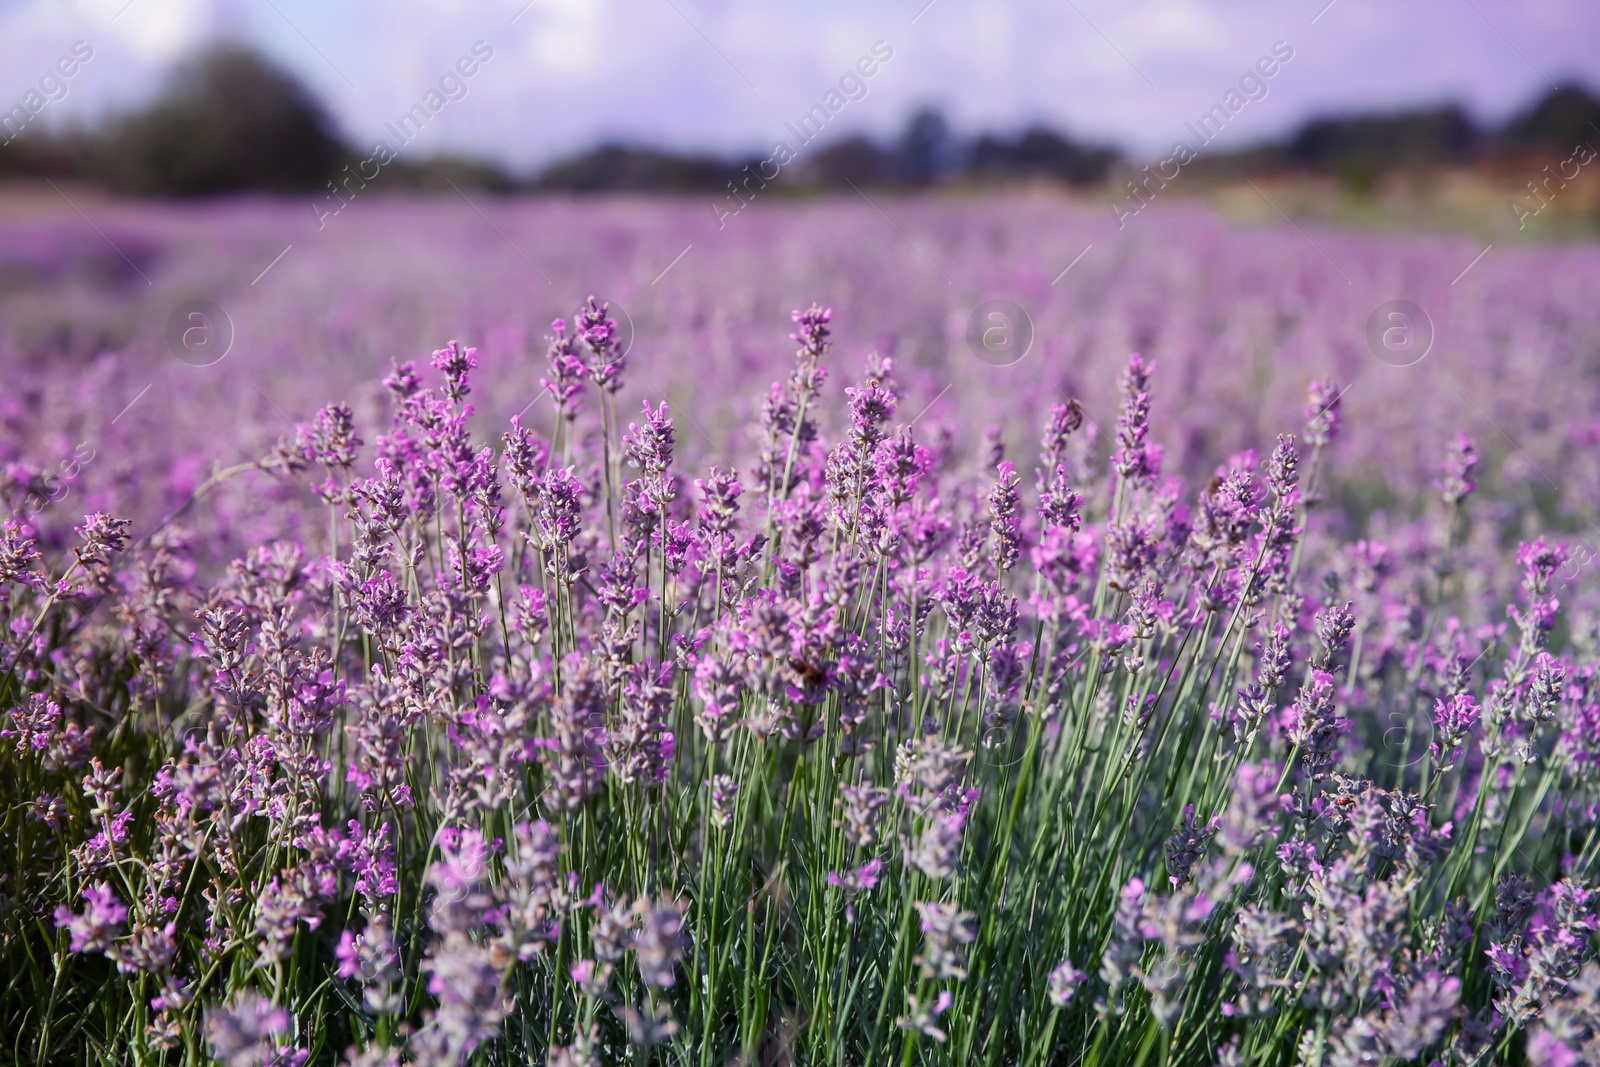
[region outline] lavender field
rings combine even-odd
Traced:
[[[698,201],[376,197],[317,226],[302,204],[260,199],[181,206],[64,198],[0,205],[0,332],[5,694],[0,767],[0,1062],[186,1064],[1134,1065],[1600,1063],[1600,778],[1600,303],[1600,247],[1381,234],[1219,218],[1192,202],[1157,203],[1117,232],[1099,206],[1022,193],[774,202],[717,225]],[[1011,302],[996,346],[976,308]]]

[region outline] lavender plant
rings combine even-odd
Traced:
[[[303,1064],[1137,1064],[1586,1063],[1600,1058],[1595,889],[1600,719],[1593,627],[1565,617],[1556,585],[1568,551],[1539,539],[1514,548],[1521,581],[1502,614],[1455,564],[1471,533],[1476,451],[1464,437],[1444,447],[1433,538],[1395,547],[1318,530],[1316,504],[1343,432],[1338,383],[1311,382],[1304,430],[1227,460],[1197,495],[1163,473],[1158,368],[1133,354],[1107,439],[1076,400],[1052,407],[1037,450],[1009,460],[1000,434],[975,457],[899,416],[894,360],[874,354],[844,397],[848,422],[828,430],[831,311],[797,311],[793,373],[766,393],[748,470],[682,471],[671,409],[647,403],[624,429],[616,325],[594,300],[548,341],[553,440],[515,418],[496,442],[474,435],[475,350],[455,343],[388,375],[386,424],[335,403],[252,467],[294,485],[302,540],[261,543],[214,573],[177,522],[134,537],[128,521],[93,512],[58,546],[25,520],[6,523],[0,553],[5,608],[0,905],[7,1056],[20,1062]]]

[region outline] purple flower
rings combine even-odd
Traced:
[[[914,1031],[928,1037],[942,1044],[948,1040],[948,1033],[937,1025],[937,1019],[950,1009],[954,1003],[954,996],[948,989],[939,992],[933,1005],[924,1005],[919,997],[913,994],[907,993],[908,1015],[897,1018],[896,1024],[899,1029]]]
[[[675,969],[688,943],[682,934],[682,912],[676,904],[668,901],[655,902],[641,898],[634,907],[639,919],[639,929],[634,942],[634,951],[641,978],[647,985],[657,988],[670,988],[676,983]]]
[[[428,1014],[412,1045],[428,1062],[458,1063],[480,1045],[494,1038],[510,1008],[505,992],[504,977],[490,950],[458,933],[450,933],[434,946],[422,966],[429,976],[427,989],[437,999],[438,1007]]]
[[[611,770],[623,784],[658,785],[665,781],[670,771],[674,740],[667,724],[673,701],[670,667],[651,668],[648,664],[634,664],[624,680],[620,710],[615,729],[607,731],[605,747]]]
[[[545,548],[559,550],[566,548],[578,534],[581,524],[583,485],[575,476],[573,467],[547,470],[537,482],[535,522]]]
[[[1087,973],[1076,968],[1071,961],[1067,959],[1051,971],[1048,980],[1049,984],[1048,999],[1055,1008],[1063,1008],[1070,1002],[1078,986],[1089,977]]]
[[[1068,486],[1065,466],[1057,465],[1054,469],[1046,489],[1041,490],[1039,497],[1039,509],[1042,520],[1047,528],[1078,532],[1082,527],[1082,518],[1079,510],[1082,504],[1082,496]]]
[[[702,494],[704,502],[701,511],[703,525],[710,532],[720,538],[725,538],[733,531],[735,519],[739,510],[738,499],[742,492],[742,486],[739,481],[737,471],[722,472],[719,468],[713,466],[707,479],[694,481],[695,487]]]
[[[1117,423],[1117,437],[1112,466],[1125,482],[1137,485],[1153,480],[1158,472],[1151,464],[1153,453],[1147,448],[1146,439],[1149,428],[1150,399],[1148,390],[1150,377],[1154,369],[1153,362],[1147,363],[1139,353],[1133,353],[1119,379],[1123,400]]]
[[[297,1067],[304,1062],[307,1053],[278,1045],[274,1040],[291,1028],[288,1013],[248,988],[239,994],[230,1005],[207,1008],[205,1015],[206,1036],[213,1054],[227,1067]]]
[[[66,906],[59,906],[54,913],[56,925],[69,931],[71,950],[75,952],[109,952],[122,932],[122,927],[128,915],[128,909],[118,901],[109,886],[93,885],[83,889],[81,896],[87,906],[81,914],[75,914]]]
[[[1460,693],[1449,698],[1435,701],[1432,720],[1435,728],[1434,740],[1431,746],[1432,755],[1440,763],[1439,772],[1443,772],[1452,768],[1455,753],[1470,737],[1480,718],[1481,710],[1470,694]]]
[[[0,731],[0,739],[15,740],[15,750],[18,755],[43,752],[49,748],[54,737],[60,717],[60,707],[42,692],[29,695],[27,707],[15,707],[6,713],[12,728]]]
[[[353,413],[347,404],[329,404],[317,413],[311,431],[307,436],[302,452],[306,461],[317,463],[329,469],[349,470],[357,456],[356,449],[364,442],[355,434]]]
[[[710,745],[720,745],[726,738],[739,717],[740,697],[744,687],[742,674],[722,659],[707,656],[700,659],[694,671],[693,692],[702,702],[702,708],[694,717]]]
[[[997,478],[988,496],[991,529],[994,542],[992,559],[997,569],[1003,573],[1015,566],[1021,556],[1022,534],[1020,514],[1020,482],[1014,464],[1007,461],[998,465]]]
[[[171,922],[158,926],[136,922],[127,941],[117,946],[109,953],[117,962],[119,972],[126,974],[148,973],[157,974],[166,971],[175,959],[178,947],[175,939],[176,925]]]
[[[477,348],[463,347],[459,342],[451,341],[446,347],[432,352],[431,365],[444,374],[446,379],[445,394],[454,403],[459,403],[470,391],[467,381],[469,373],[478,366]]]
[[[878,446],[873,458],[878,497],[885,507],[893,509],[909,501],[914,497],[921,482],[931,471],[934,459],[932,452],[915,444],[911,427],[905,425],[893,436],[885,439]]]
[[[1526,542],[1519,544],[1516,555],[1517,562],[1523,571],[1523,588],[1530,594],[1539,595],[1548,590],[1551,578],[1567,560],[1569,555],[1567,546],[1563,544],[1551,545],[1541,538],[1533,542]]]
[[[937,813],[929,820],[913,846],[906,850],[905,859],[907,866],[919,870],[929,878],[938,881],[948,878],[954,874],[961,851],[965,821],[964,814],[957,812]]]
[[[661,475],[671,466],[674,448],[673,420],[667,417],[667,405],[663,402],[655,409],[646,401],[643,406],[645,421],[644,427],[631,423],[623,437],[624,454],[630,464],[648,474]]]
[[[619,391],[622,385],[621,376],[626,366],[625,354],[619,347],[620,341],[617,324],[609,315],[609,303],[600,304],[591,295],[577,316],[575,330],[576,341],[588,351],[582,358],[588,367],[588,375],[600,389],[613,393]]]
[[[805,311],[796,310],[791,313],[792,320],[798,324],[797,333],[791,334],[791,338],[801,343],[801,352],[814,358],[822,356],[829,345],[829,329],[827,324],[831,321],[833,313],[831,308],[827,309],[814,305]]]
[[[1216,832],[1220,824],[1220,817],[1214,817],[1205,824],[1196,823],[1193,805],[1189,804],[1183,809],[1181,826],[1177,827],[1167,841],[1164,849],[1169,883],[1176,888],[1188,882],[1194,865],[1204,854],[1207,843]]]
[[[1347,647],[1355,627],[1355,617],[1352,603],[1348,602],[1341,607],[1325,608],[1317,613],[1315,619],[1317,637],[1323,648],[1323,654],[1317,661],[1318,666],[1325,669],[1331,668],[1334,661]]]
[[[1040,443],[1043,462],[1052,479],[1057,472],[1062,472],[1067,459],[1067,449],[1070,436],[1082,427],[1083,421],[1082,409],[1077,399],[1069,399],[1067,404],[1052,404],[1050,411],[1050,418]]]
[[[1231,854],[1243,854],[1255,848],[1262,837],[1271,831],[1277,816],[1292,805],[1292,796],[1277,793],[1281,772],[1281,765],[1268,761],[1257,764],[1246,763],[1241,765],[1235,775],[1232,797],[1220,820],[1218,839],[1225,851]]]
[[[1350,724],[1336,706],[1333,676],[1322,669],[1314,669],[1288,712],[1287,738],[1299,748],[1306,765],[1316,778],[1324,775],[1335,760],[1340,743]]]
[[[403,1006],[403,997],[395,985],[403,978],[398,951],[387,916],[380,913],[372,916],[363,931],[357,934],[347,929],[343,931],[335,953],[338,962],[337,973],[343,979],[358,979],[362,984],[364,1002],[368,1010],[376,1014],[397,1013]]]
[[[954,903],[915,902],[914,906],[920,917],[919,925],[924,937],[924,952],[914,957],[924,979],[935,981],[951,978],[966,978],[964,946],[972,943],[976,935],[972,925],[976,914],[961,909]]]
[[[113,553],[120,551],[127,545],[130,522],[124,519],[114,519],[102,513],[95,513],[85,517],[83,524],[75,529],[84,543],[74,551],[78,561],[98,588],[108,591],[111,581],[111,561]]]
[[[1304,435],[1306,441],[1315,449],[1319,449],[1331,443],[1337,435],[1341,421],[1340,405],[1343,392],[1335,380],[1313,380],[1308,387],[1308,399],[1304,409],[1306,424]]]
[[[576,354],[575,341],[566,336],[564,320],[557,319],[552,324],[553,337],[548,338],[547,358],[551,377],[539,379],[541,387],[552,395],[559,412],[569,420],[575,419],[577,414],[575,398],[582,388],[583,379],[588,376],[588,368]]]

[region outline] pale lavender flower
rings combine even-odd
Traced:
[[[970,911],[961,910],[957,904],[917,902],[913,905],[920,916],[920,928],[924,937],[924,948],[922,953],[914,957],[924,979],[935,980],[966,978],[964,946],[972,943],[976,935],[971,923],[977,917]]]
[[[733,777],[725,774],[716,774],[711,781],[711,809],[709,817],[711,824],[725,830],[732,823],[734,815],[733,806],[739,788],[738,783]]]
[[[481,924],[492,900],[484,885],[489,867],[490,847],[480,831],[446,827],[439,832],[436,842],[437,857],[427,868],[424,879],[435,891],[429,910],[429,926],[437,933],[467,933]]]
[[[1112,933],[1102,957],[1099,972],[1100,978],[1106,982],[1113,997],[1112,1009],[1120,1014],[1122,1010],[1123,987],[1127,981],[1137,973],[1137,965],[1143,952],[1145,917],[1145,886],[1143,880],[1136,877],[1129,880],[1119,892],[1119,903],[1113,919]]]
[[[1438,1041],[1455,1019],[1460,998],[1461,980],[1453,976],[1445,976],[1436,971],[1425,975],[1408,990],[1403,1000],[1383,1016],[1382,1035],[1387,1054],[1401,1061],[1412,1060]]]
[[[634,905],[640,926],[634,941],[635,958],[643,981],[648,985],[657,988],[669,988],[675,984],[675,969],[688,942],[682,933],[682,914],[678,905],[669,901],[655,902],[640,898]]]
[[[494,889],[498,906],[493,917],[500,931],[491,944],[499,959],[525,961],[533,959],[558,940],[561,932],[561,915],[568,903],[567,893],[559,886],[559,871],[562,846],[554,830],[543,820],[515,825],[513,832],[515,848],[504,860],[505,876]]]
[[[183,979],[169,976],[163,984],[159,993],[150,1000],[150,1007],[156,1014],[147,1028],[147,1034],[163,1048],[175,1048],[182,1040],[184,1028],[178,1016],[193,1003],[193,991]]]
[[[853,926],[857,919],[854,904],[857,897],[876,888],[881,876],[883,860],[875,858],[853,870],[848,870],[842,875],[833,871],[828,872],[826,878],[827,884],[844,890],[846,921]]]
[[[1600,1061],[1600,966],[1589,960],[1568,984],[1566,995],[1554,1000],[1543,1009],[1542,1016],[1530,1029],[1527,1045],[1527,1062],[1534,1067],[1580,1067]]]
[[[1231,798],[1217,828],[1217,839],[1227,854],[1240,855],[1256,847],[1262,838],[1270,833],[1279,814],[1292,806],[1292,796],[1276,792],[1282,768],[1277,763],[1266,761],[1258,764],[1244,763],[1235,774]]]
[[[612,965],[621,961],[634,943],[635,937],[633,927],[634,913],[626,899],[616,900],[608,904],[602,899],[597,898],[595,906],[596,914],[589,930],[596,959],[607,965]]]
[[[611,770],[621,782],[649,787],[661,784],[667,778],[675,751],[674,738],[666,723],[674,702],[670,667],[651,668],[650,664],[635,664],[624,679],[620,710],[615,729],[606,732],[605,750]]]
[[[700,659],[695,668],[693,683],[694,694],[702,701],[702,707],[694,716],[710,745],[721,745],[739,719],[740,697],[744,690],[743,674],[721,658],[707,656]]]
[[[585,661],[573,664],[560,699],[553,704],[551,716],[554,737],[541,742],[546,773],[546,801],[555,812],[573,812],[602,788],[604,762],[597,741],[607,700],[604,684],[592,667]]]
[[[1070,960],[1066,960],[1051,971],[1048,980],[1049,984],[1048,997],[1051,1004],[1057,1008],[1065,1007],[1072,999],[1078,986],[1089,977],[1087,973],[1076,968]]]
[[[399,955],[388,917],[380,913],[371,917],[363,931],[357,934],[347,929],[343,931],[335,953],[338,962],[337,973],[342,978],[360,980],[366,1009],[376,1014],[398,1013],[403,1008],[403,997],[394,987],[403,977],[399,965]]]
[[[961,852],[965,819],[961,812],[942,812],[934,815],[927,823],[913,845],[905,849],[905,861],[908,867],[914,868],[935,881],[947,879],[954,874]]]
[[[1196,823],[1193,803],[1183,808],[1181,825],[1175,829],[1167,841],[1164,848],[1168,879],[1174,888],[1188,882],[1195,863],[1204,855],[1207,844],[1220,825],[1220,817],[1214,816],[1205,824]]]
[[[924,810],[940,802],[952,790],[957,788],[963,776],[965,765],[972,755],[970,751],[948,744],[938,734],[928,734],[902,742],[895,754],[896,793],[904,800],[920,809]]]
[[[362,1050],[353,1046],[346,1050],[346,1058],[342,1067],[401,1067],[400,1053],[396,1050],[373,1044]]]
[[[877,840],[879,819],[878,811],[891,800],[891,793],[886,789],[869,783],[855,786],[841,786],[835,801],[840,813],[833,824],[843,829],[846,840],[855,847],[865,849],[873,847]]]
[[[1472,478],[1479,461],[1473,442],[1466,434],[1460,434],[1448,448],[1439,478],[1435,484],[1447,505],[1454,506],[1467,498],[1477,487]]]
[[[908,1014],[895,1019],[897,1028],[918,1033],[942,1044],[948,1040],[948,1033],[937,1025],[937,1020],[954,1005],[954,996],[949,990],[939,992],[933,1004],[927,1006],[914,994],[907,994]]]
[[[432,948],[422,967],[429,975],[427,989],[438,1001],[438,1008],[430,1013],[414,1041],[437,1063],[459,1063],[481,1044],[494,1038],[511,1006],[505,990],[504,975],[489,949],[457,933],[451,933]]]
[[[548,1067],[602,1067],[601,1044],[598,1026],[592,1025],[587,1033],[575,1033],[573,1043],[569,1046],[556,1046],[551,1049]]]
[[[640,1010],[629,1006],[623,1011],[630,1043],[639,1048],[648,1049],[667,1042],[678,1032],[679,1026],[667,1006],[652,1000]]]
[[[1234,945],[1226,955],[1226,965],[1242,982],[1235,1000],[1224,1007],[1224,1014],[1235,1014],[1250,1018],[1268,1014],[1274,1010],[1273,995],[1290,984],[1287,974],[1294,956],[1298,924],[1287,916],[1257,903],[1238,909],[1231,934]]]
[[[266,960],[276,963],[286,961],[291,951],[292,941],[301,921],[313,924],[320,919],[320,911],[315,900],[308,897],[298,879],[290,877],[273,877],[263,889],[256,903],[255,931],[263,938],[258,944],[258,950]]]

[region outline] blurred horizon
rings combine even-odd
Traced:
[[[48,131],[97,124],[150,105],[183,62],[217,41],[245,44],[304,85],[325,107],[342,139],[356,149],[383,138],[407,160],[446,154],[484,160],[526,174],[603,145],[637,145],[677,154],[744,157],[786,140],[795,122],[820,104],[834,108],[823,140],[830,145],[857,134],[881,141],[896,135],[919,109],[937,109],[961,138],[1014,135],[1036,125],[1143,159],[1159,157],[1278,46],[1293,55],[1230,119],[1214,150],[1228,153],[1287,136],[1316,118],[1456,107],[1482,127],[1499,125],[1558,86],[1600,87],[1600,8],[1552,0],[1434,0],[1378,11],[1366,0],[1225,4],[1217,0],[1175,0],[1135,9],[1087,0],[1056,9],[1040,1],[914,0],[857,7],[833,3],[752,8],[705,0],[664,0],[627,9],[601,0],[479,0],[453,5],[420,0],[382,9],[365,1],[332,7],[294,0],[88,0],[0,0],[0,110],[10,110],[81,39],[94,56],[37,117]],[[394,124],[474,52],[484,61],[408,145],[393,139]],[[853,74],[875,48],[885,57],[871,76]]]

